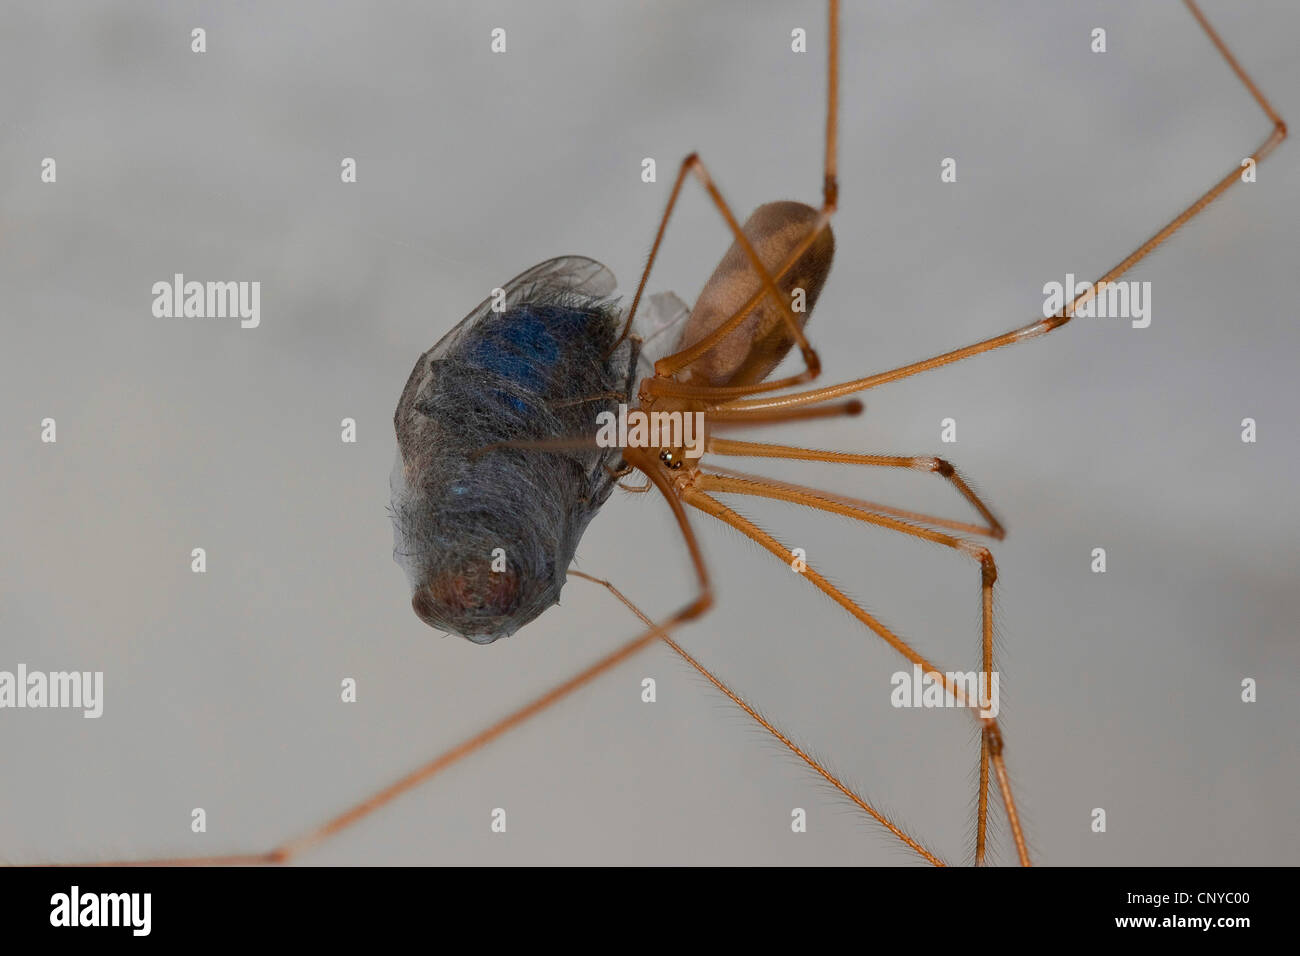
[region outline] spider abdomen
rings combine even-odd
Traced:
[[[762,381],[773,371],[795,342],[779,307],[770,296],[764,296],[739,325],[677,376],[681,381],[716,387],[749,384]],[[698,343],[738,312],[763,286],[740,242],[733,242],[703,289],[680,335],[678,351]],[[773,276],[823,216],[819,210],[796,201],[779,201],[759,206],[741,228],[765,269]],[[827,224],[776,284],[781,293],[792,298],[794,315],[801,328],[805,325],[829,274],[835,247],[831,228]]]

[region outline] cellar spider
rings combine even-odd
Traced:
[[[756,528],[716,503],[712,495],[721,492],[768,496],[823,509],[901,534],[924,537],[942,547],[961,549],[980,566],[980,602],[983,625],[981,670],[992,670],[992,593],[995,577],[991,555],[978,544],[964,551],[948,531],[999,538],[1001,529],[991,511],[961,481],[962,472],[949,470],[937,460],[907,461],[837,454],[829,460],[869,467],[905,467],[937,473],[974,507],[983,523],[927,520],[928,515],[892,513],[856,506],[843,499],[779,486],[761,487],[724,474],[710,478],[709,461],[740,452],[807,457],[784,446],[762,450],[714,437],[702,470],[688,462],[680,469],[666,469],[659,459],[632,452],[632,464],[646,472],[654,485],[680,507],[674,509],[689,545],[701,585],[700,597],[545,696],[369,800],[300,839],[285,843],[270,852],[241,856],[197,858],[197,862],[252,862],[285,860],[343,828],[501,734],[658,639],[667,637],[667,629],[701,614],[709,604],[704,563],[685,516],[689,509],[700,510],[735,527],[783,560],[788,560],[788,549],[759,535]],[[861,391],[1046,333],[1065,324],[1081,300],[1074,301],[1057,316],[937,357],[839,385],[776,396],[765,395],[779,384],[797,388],[817,377],[816,332],[805,335],[783,297],[777,296],[781,322],[805,360],[805,369],[776,382],[760,382],[720,392],[678,390],[677,399],[700,403],[718,423],[730,415],[756,421],[761,417],[780,418],[829,409],[847,414],[858,409],[845,401]],[[704,189],[738,237],[739,222],[722,199],[723,170],[715,182],[703,160],[691,156],[681,165],[646,268],[639,283],[628,325],[639,305],[672,211],[688,179]],[[999,773],[1000,734],[987,723],[981,730],[977,861],[983,861],[990,791],[1014,807],[1009,781]],[[1133,266],[1238,179],[1236,168],[1106,275],[1114,278]],[[1282,121],[1236,63],[1193,4],[1188,6],[1273,124],[1267,140],[1251,155],[1260,160],[1286,135]],[[818,220],[800,243],[811,240],[836,208],[833,93],[827,127],[827,175]],[[845,604],[845,609],[892,646],[905,659],[916,660],[921,655],[874,618]],[[1027,862],[1028,850],[1011,813],[1018,858]],[[925,859],[926,849],[898,827],[895,835]],[[674,389],[665,383],[649,388],[648,394],[664,401]],[[779,263],[763,282],[779,282],[786,271]],[[814,572],[805,575],[814,586],[829,585]],[[785,259],[798,260],[798,246]],[[830,56],[833,91],[835,58]]]

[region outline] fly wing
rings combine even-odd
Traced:
[[[534,296],[538,289],[560,290],[602,299],[613,295],[617,285],[615,277],[608,268],[596,260],[583,256],[563,256],[547,260],[521,273],[501,287],[504,293],[504,302],[499,310],[509,311]],[[441,358],[453,347],[463,332],[491,310],[498,297],[491,294],[477,306],[436,344],[425,357],[431,359]]]
[[[639,314],[635,322],[637,334],[642,338],[639,357],[641,375],[653,375],[654,363],[659,359],[677,350],[678,335],[675,331],[689,318],[690,307],[674,293],[670,291],[653,294],[647,297],[645,310]]]
[[[452,349],[464,333],[490,312],[498,297],[491,295],[477,306],[416,361],[393,416],[402,466],[409,471],[419,467],[417,448],[427,447],[430,443],[421,433],[434,426],[427,417],[418,413],[417,402],[428,387],[434,372],[434,364]],[[606,299],[614,293],[617,283],[614,274],[600,262],[585,256],[563,256],[547,260],[521,273],[502,286],[504,301],[501,311],[508,311],[528,301],[542,289],[564,291],[595,299]]]

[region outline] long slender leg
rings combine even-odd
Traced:
[[[809,247],[837,209],[838,199],[837,163],[839,18],[838,0],[830,0],[828,9],[827,105],[825,140],[822,215],[819,220],[779,268],[774,278],[780,280]],[[674,355],[665,357],[656,363],[656,379],[652,384],[659,394],[701,398],[733,397],[755,391],[754,386],[738,386],[711,388],[683,385],[667,377],[699,358],[711,347],[736,328],[756,305],[762,293],[758,293],[737,314],[692,347]],[[772,390],[778,383],[768,383],[763,390]]]
[[[622,401],[626,399],[626,395],[622,392],[612,391],[581,397],[555,401],[548,403],[548,408],[555,409],[601,401],[609,401],[613,400]]]
[[[1241,168],[1235,165],[1232,170],[1129,255],[1099,278],[1089,290],[1079,295],[1054,316],[1037,320],[1030,324],[972,345],[891,370],[848,382],[784,396],[730,402],[726,407],[772,410],[806,405],[838,398],[944,366],[987,351],[1040,336],[1068,323],[1078,308],[1096,295],[1097,288],[1118,278],[1168,240],[1182,227],[1239,180]],[[1230,67],[1272,123],[1272,130],[1250,158],[1258,163],[1286,138],[1287,125],[1248,75],[1192,0],[1184,0],[1186,5]]]
[[[770,391],[796,384],[795,379],[815,378],[820,371],[820,367],[783,379],[736,386],[702,386],[678,382],[668,377],[677,371],[687,367],[738,327],[768,291],[764,288],[755,293],[740,309],[706,336],[687,348],[659,359],[655,364],[656,376],[649,384],[656,394],[720,400],[763,391]],[[770,277],[773,281],[781,279],[800,259],[829,221],[828,214],[823,215],[793,249]]]
[[[839,11],[838,0],[830,0],[828,14],[827,108],[824,160],[823,211],[829,214],[836,210],[838,202],[837,154],[838,150],[838,97]]]
[[[982,526],[954,522],[915,512],[906,512],[890,508],[888,512],[923,522],[989,536],[1001,540],[1005,535],[1005,529],[991,511],[950,463],[943,459],[927,456],[898,456],[866,455],[808,449],[792,446],[751,442],[709,437],[705,444],[705,453],[751,457],[760,457],[890,467],[938,474],[944,478],[974,507],[986,524]]]
[[[665,495],[688,549],[697,580],[698,593],[692,601],[675,612],[663,623],[650,625],[649,629],[478,733],[459,743],[395,782],[374,793],[304,834],[261,853],[72,864],[113,866],[142,865],[244,865],[264,863],[283,863],[325,841],[521,725],[640,651],[681,624],[704,614],[713,603],[710,580],[699,546],[680,501],[656,468],[648,475]]]
[[[742,426],[784,423],[834,417],[860,415],[864,408],[863,403],[855,398],[843,402],[819,404],[811,407],[797,407],[772,411],[717,409],[705,413],[710,425],[735,425]],[[470,453],[471,460],[498,449],[514,448],[556,453],[575,450],[592,450],[600,447],[594,434],[542,439],[521,439],[498,442],[483,446]]]
[[[982,647],[984,686],[989,688],[993,664],[993,586],[997,578],[996,564],[990,550],[978,544],[849,505],[819,492],[793,491],[779,484],[762,479],[745,479],[702,473],[695,486],[705,492],[736,493],[770,498],[843,515],[865,523],[873,524],[949,547],[971,557],[979,563],[981,571]],[[997,766],[1001,766],[1002,754],[1000,731],[994,718],[981,716],[984,730],[981,740],[980,781],[978,796],[976,861],[982,864],[986,848],[988,773],[990,759],[996,759]],[[1003,794],[1008,816],[1022,864],[1028,865],[1029,860],[1010,787],[1008,782]],[[1000,786],[1005,782],[1005,770],[998,773]],[[955,696],[959,704],[963,702],[960,696]]]
[[[844,402],[825,404],[804,408],[779,409],[772,411],[742,409],[734,410],[728,408],[712,409],[706,412],[707,422],[712,425],[723,423],[741,425],[783,423],[820,418],[843,416],[854,416],[860,414],[865,406],[858,400],[851,399]]]
[[[725,408],[705,413],[709,424],[724,424],[749,425],[782,423],[861,414],[865,406],[860,400],[851,399],[843,402],[821,404],[806,408],[800,407],[771,411],[732,410]],[[509,448],[524,449],[555,453],[574,450],[592,450],[600,447],[594,434],[544,439],[522,439],[499,442],[483,446],[469,453],[472,460],[495,450]]]
[[[283,843],[268,851],[260,853],[55,864],[77,866],[173,866],[196,865],[242,865],[283,863],[328,839],[423,783],[522,724],[651,644],[663,632],[693,615],[694,605],[688,605],[660,627],[627,642],[578,673],[469,738],[459,743],[395,782],[371,795],[307,833]]]
[[[65,864],[58,865],[97,866],[240,865],[282,863],[323,842],[494,741],[550,707],[642,650],[673,627],[702,613],[708,606],[707,591],[700,597],[674,614],[664,623],[626,643],[568,679],[469,738],[454,746],[392,784],[378,791],[312,830],[263,853]]]
[[[947,865],[941,859],[908,834],[881,812],[874,808],[811,755],[801,748],[773,724],[758,712],[724,682],[669,636],[665,635],[661,639],[688,664],[809,767],[838,791],[891,832],[906,845],[931,864],[938,866]],[[575,570],[570,570],[568,574],[589,580],[606,588],[648,627],[654,625],[637,607],[610,582]]]
[[[765,295],[770,296],[780,309],[783,320],[801,352],[805,365],[803,372],[781,379],[743,387],[742,394],[775,390],[815,379],[820,371],[820,359],[810,345],[788,301],[776,285],[776,281],[761,261],[698,154],[692,152],[682,162],[626,320],[623,334],[627,335],[664,236],[669,219],[679,197],[686,175],[693,174],[701,183],[749,260],[750,265],[764,286],[735,315],[690,350],[666,356],[655,363],[656,376],[650,383],[657,381],[693,360],[682,360],[681,356],[701,354],[741,323]],[[795,251],[806,250],[828,219],[822,217]],[[798,259],[790,256],[778,272],[778,277]]]
[[[929,514],[902,509],[881,502],[864,499],[807,485],[772,478],[710,462],[709,467],[710,473],[743,479],[762,481],[789,491],[814,495],[877,514],[893,516],[909,523],[945,529],[962,533],[993,537],[988,527],[944,518]]]
[[[761,479],[745,479],[700,471],[694,486],[703,491],[741,494],[780,500],[834,513],[926,540],[954,549],[976,560],[986,571],[987,575],[997,576],[991,551],[983,545],[895,518],[845,504],[819,492],[809,493],[790,490],[780,484]]]
[[[706,492],[727,492],[771,498],[841,515],[944,545],[968,555],[980,563],[980,607],[982,614],[984,687],[988,687],[993,669],[993,584],[997,579],[997,565],[991,552],[982,545],[860,509],[822,493],[803,490],[789,490],[789,486],[761,479],[741,479],[704,473],[696,485]],[[975,838],[975,864],[983,864],[988,826],[988,805],[989,761],[994,760],[1008,818],[1022,864],[1028,866],[1029,858],[1002,757],[1001,733],[994,718],[982,717],[984,731],[980,741],[980,777]]]
[[[692,172],[703,186],[724,218],[763,286],[736,314],[692,347],[656,361],[656,377],[647,384],[659,394],[723,398],[775,390],[815,379],[820,371],[820,360],[809,344],[788,302],[775,283],[799,258],[826,226],[838,203],[837,159],[839,0],[828,0],[827,108],[822,210],[819,219],[779,268],[775,277],[764,267],[698,155],[693,152],[682,162],[618,343],[630,333],[634,317],[686,175]],[[668,378],[676,371],[690,364],[733,331],[757,305],[764,295],[770,295],[781,311],[782,318],[800,350],[805,364],[805,371],[779,380],[727,388],[720,392],[704,389],[708,394],[695,394],[701,387],[680,386]]]
[[[709,491],[734,492],[784,500],[840,514],[952,547],[975,558],[981,565],[981,600],[983,611],[983,669],[986,675],[992,672],[992,591],[997,569],[987,548],[924,528],[808,495],[797,496],[762,482],[743,481],[722,476],[701,474],[694,485],[685,489],[682,495],[687,502],[737,529],[785,562],[791,552],[769,534],[710,495]],[[808,565],[801,575],[829,596],[911,662],[921,667],[924,672],[938,674],[945,689],[960,706],[978,708],[979,701],[968,701],[959,687],[898,635],[875,618]],[[1009,779],[1003,761],[1001,733],[994,717],[980,717],[982,725],[981,767],[992,759],[1021,864],[1028,866],[1030,862]],[[981,773],[981,796],[977,827],[977,863],[983,863],[986,846],[988,773]]]

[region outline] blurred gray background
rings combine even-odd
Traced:
[[[414,360],[495,286],[545,257],[582,252],[610,265],[630,299],[680,157],[698,149],[740,215],[773,198],[820,201],[825,35],[822,3],[18,3],[8,4],[0,46],[0,283],[5,291],[0,369],[0,668],[104,670],[106,712],[0,711],[0,858],[17,863],[257,851],[304,831],[491,721],[635,633],[638,623],[597,587],[573,581],[558,606],[513,638],[484,648],[433,633],[411,613],[386,514],[394,406]],[[1300,144],[1291,141],[1131,277],[1153,283],[1153,324],[1083,318],[1050,336],[870,392],[862,418],[752,432],[754,439],[952,459],[1010,528],[998,554],[998,662],[1008,757],[1037,863],[1297,863],[1297,753],[1297,325],[1294,305]],[[1256,147],[1269,125],[1180,3],[920,3],[848,2],[844,11],[838,260],[810,326],[829,383],[908,363],[1026,323],[1041,312],[1044,282],[1101,274]],[[836,796],[661,646],[301,860],[308,863],[910,863],[916,858]],[[740,534],[697,515],[719,605],[681,639],[749,700],[950,861],[969,860],[978,736],[965,714],[891,708],[889,679],[902,659]],[[978,569],[944,549],[770,502],[733,500],[948,669],[978,666]],[[651,615],[665,615],[691,596],[689,566],[661,499],[617,493],[581,542],[578,567],[612,578]],[[1284,116],[1300,122],[1299,10],[1293,3],[1208,1],[1206,13]],[[649,288],[693,300],[730,240],[722,222],[691,184]],[[734,460],[727,464],[963,518],[964,503],[930,476]],[[260,280],[262,322],[153,318],[151,286],[178,271],[195,280]],[[1107,28],[1109,53],[1089,52],[1092,27]],[[58,419],[58,444],[38,441],[43,417]],[[792,28],[808,29],[809,53],[790,53]],[[358,159],[359,183],[339,182],[344,156]],[[1092,548],[1107,548],[1109,573],[1089,572]],[[940,184],[939,162],[957,158],[958,183]],[[191,548],[207,548],[208,573],[190,573]],[[789,832],[794,806],[809,810],[808,833]],[[1242,678],[1259,680],[1259,702],[1240,703]],[[489,32],[507,29],[508,53],[489,53]],[[1258,444],[1238,440],[1245,416],[1258,419]],[[358,444],[339,441],[342,418],[358,420]],[[358,680],[359,702],[339,702],[342,678]],[[939,442],[942,418],[958,420],[956,445]],[[39,182],[45,156],[58,160],[58,184]],[[207,810],[208,833],[190,833],[191,808]],[[1108,833],[1090,832],[1091,808],[1107,809]],[[492,808],[508,811],[506,835],[489,832]],[[658,703],[640,702],[642,678],[658,680]],[[658,160],[658,183],[639,181],[645,156]],[[195,26],[207,29],[207,54],[189,52]],[[1015,860],[1004,831],[996,859]]]

